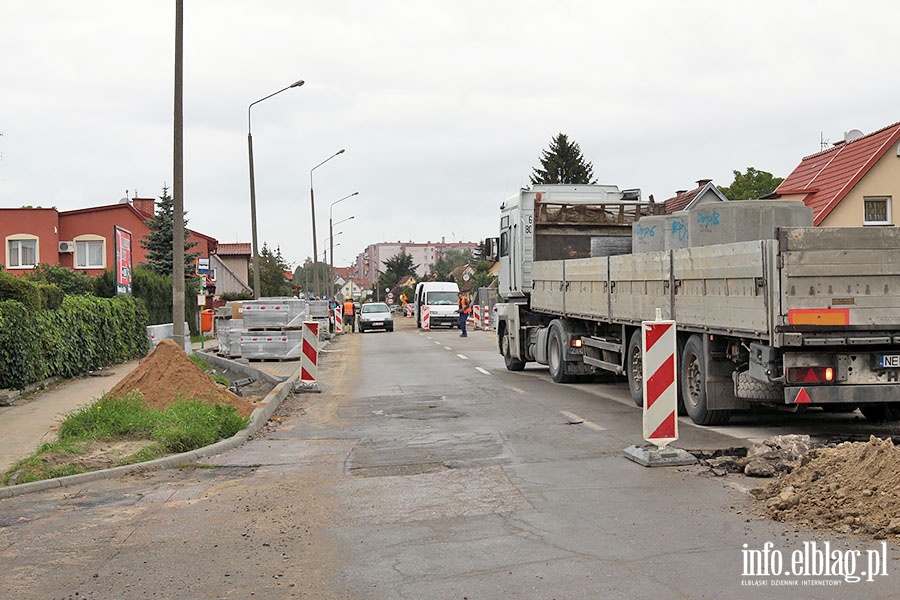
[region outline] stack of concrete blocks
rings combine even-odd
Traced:
[[[705,246],[735,242],[774,239],[778,228],[789,227],[813,227],[812,209],[798,201],[774,200],[745,200],[702,204],[690,210],[688,225],[691,247]]]
[[[329,329],[330,318],[328,313],[329,309],[329,302],[326,300],[309,301],[309,319],[317,322],[319,326],[319,341],[322,342],[330,338]]]
[[[224,318],[216,320],[216,333],[218,344],[218,354],[223,357],[232,358],[241,357],[240,341],[242,333],[244,332],[242,319]]]
[[[240,337],[240,347],[241,357],[250,360],[296,360],[301,357],[302,345],[302,330],[294,329],[286,329],[278,331],[258,330],[242,330]]]
[[[264,298],[257,300],[243,302],[243,326],[240,338],[240,356],[252,360],[286,360],[299,359],[302,347],[302,323],[309,318],[309,310],[306,301],[295,298]]]
[[[171,322],[167,324],[163,324],[147,326],[147,331],[150,342],[150,352],[154,350],[162,339],[170,339],[174,337],[174,326]],[[184,350],[189,356],[192,352],[190,337],[190,330],[186,321],[184,324]]]
[[[774,239],[778,228],[789,227],[812,227],[812,210],[799,201],[774,200],[748,200],[744,201],[713,202],[701,204],[691,209],[662,216],[647,216],[632,224],[632,244],[634,253],[668,250],[765,239]]]

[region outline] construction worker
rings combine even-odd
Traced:
[[[460,337],[467,337],[466,325],[469,314],[471,314],[472,310],[464,293],[459,291],[458,296],[459,300],[458,304],[459,322],[459,327],[461,331]]]
[[[344,326],[348,328],[351,333],[355,331],[354,324],[355,326],[355,319],[354,304],[352,300],[349,296],[346,296],[343,306],[343,320]]]

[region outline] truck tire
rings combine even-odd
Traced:
[[[900,405],[892,403],[875,403],[871,404],[863,404],[859,406],[860,411],[867,420],[876,421],[893,421],[900,420]]]
[[[526,363],[513,357],[511,354],[510,340],[509,335],[504,332],[503,336],[501,338],[501,343],[502,353],[507,370],[512,371],[520,371],[524,370]]]
[[[750,376],[749,371],[742,371],[737,376],[736,387],[737,397],[743,399],[783,401],[784,397],[784,389],[782,385],[758,381]]]
[[[559,383],[568,383],[573,381],[573,376],[567,373],[566,363],[564,354],[567,349],[563,340],[563,336],[558,327],[551,326],[547,344],[548,344],[547,351],[548,363],[551,376],[554,382]]]
[[[685,410],[695,424],[702,425],[721,425],[727,423],[731,414],[731,410],[712,410],[708,409],[706,385],[706,359],[704,351],[702,338],[695,334],[690,337],[686,343],[682,357],[680,374]]]
[[[626,370],[630,393],[633,401],[638,408],[643,408],[643,381],[642,364],[643,360],[642,351],[642,336],[641,329],[636,329],[632,334],[628,343],[626,357]]]

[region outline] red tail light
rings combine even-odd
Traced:
[[[834,382],[834,369],[831,367],[819,366],[817,367],[792,367],[787,369],[786,374],[786,379],[787,383],[814,384],[825,384]]]
[[[575,348],[580,348],[583,346],[582,339],[580,338],[571,338],[569,344],[570,347]]]

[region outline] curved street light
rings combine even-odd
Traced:
[[[304,85],[304,80],[298,80],[292,84],[252,103],[248,107],[248,142],[249,164],[250,188],[251,216],[253,260],[253,282],[254,298],[258,299],[260,295],[259,256],[257,229],[254,166],[251,127],[251,109],[254,105],[274,96],[289,89]]]
[[[332,218],[334,206],[339,203],[352,197],[356,196],[360,193],[356,191],[335,201],[330,204],[329,213],[329,231],[331,235],[333,228]],[[330,270],[330,275],[333,286],[334,276],[334,255],[333,248],[331,248],[330,257],[331,255],[331,261],[329,266]],[[340,223],[355,217],[351,217],[338,222]]]
[[[318,255],[317,251],[316,230],[315,207],[314,200],[313,171],[335,157],[345,152],[345,149],[341,149],[315,166],[310,171],[310,190],[311,206],[312,228],[313,250],[314,263],[317,259]],[[321,295],[319,283],[318,269],[314,266],[314,286],[317,296]]]

